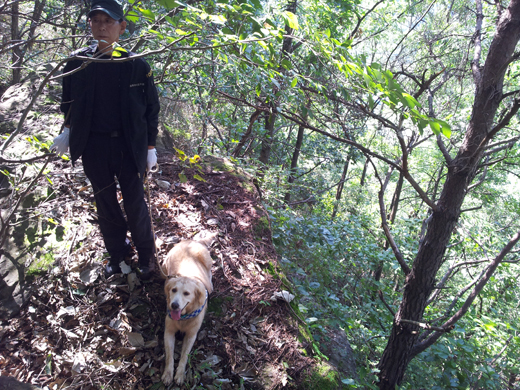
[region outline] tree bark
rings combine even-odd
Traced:
[[[259,161],[267,165],[268,163],[271,151],[274,134],[274,128],[276,120],[278,116],[278,111],[277,109],[278,105],[275,101],[270,103],[271,112],[266,121],[266,135],[262,143],[262,146]],[[293,49],[292,47],[293,41],[292,35],[293,29],[286,25],[285,29],[286,35],[283,40],[280,60],[280,64],[292,53]],[[293,0],[288,2],[286,10],[293,13],[296,13],[297,4],[297,0]],[[281,66],[279,67],[281,74],[285,73],[285,69]],[[273,90],[273,96],[277,91],[276,86]]]
[[[363,187],[365,183],[366,176],[367,170],[369,163],[369,162],[368,158],[367,158],[364,165],[360,181],[360,186]]]
[[[274,135],[274,127],[277,116],[276,112],[275,107],[271,107],[273,111],[266,117],[265,126],[266,132],[265,137],[262,143],[262,146],[260,154],[259,161],[265,165],[268,165],[269,158],[271,153],[272,144]]]
[[[295,179],[294,174],[298,165],[298,161],[302,144],[303,144],[304,130],[306,129],[302,126],[299,126],[298,129],[297,138],[293,154],[291,161],[290,173],[288,178],[288,182],[289,186],[293,183]],[[284,199],[285,203],[290,203],[291,193],[290,188],[285,195]]]
[[[12,85],[19,83],[21,79],[21,69],[22,51],[20,45],[15,45],[12,51]],[[20,39],[19,32],[19,3],[15,1],[12,5],[11,26],[11,39],[14,43]]]
[[[407,276],[401,304],[395,317],[388,343],[379,363],[379,389],[384,390],[394,390],[401,382],[408,364],[413,357],[411,352],[418,337],[419,326],[401,320],[421,322],[428,298],[434,286],[436,276],[441,264],[454,227],[459,217],[467,188],[475,176],[476,169],[486,145],[501,128],[492,126],[503,92],[503,82],[504,76],[520,36],[520,0],[512,0],[499,19],[495,36],[491,44],[486,61],[477,79],[475,97],[472,112],[463,143],[453,161],[449,164],[447,177],[438,201],[429,223],[426,235],[420,246],[411,271]]]
[[[250,118],[248,127],[246,131],[242,136],[239,142],[235,148],[232,153],[233,157],[238,158],[240,155],[242,149],[250,138],[251,138],[253,127],[254,124],[263,111],[259,110],[256,110],[251,116]]]
[[[336,202],[334,205],[333,211],[331,216],[331,220],[334,220],[337,214],[339,207],[339,202],[341,198],[343,189],[347,174],[350,160],[350,156],[348,156],[346,161],[344,165],[344,168],[341,177],[340,182],[337,189],[336,198]]]
[[[395,189],[390,208],[390,213],[388,219],[391,225],[395,222],[402,190],[404,180],[404,176],[402,172],[401,172]],[[374,273],[374,280],[379,282],[381,278],[384,265],[384,261],[380,261]],[[388,240],[386,240],[383,247],[385,251],[390,248],[390,244]]]

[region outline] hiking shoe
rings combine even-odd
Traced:
[[[125,262],[125,260],[129,253],[130,253],[131,247],[129,244],[126,244],[124,251],[125,254],[121,256],[115,257],[111,257],[107,264],[105,265],[104,270],[105,277],[108,278],[113,275],[122,273],[121,267],[120,266],[121,262]]]
[[[120,265],[121,261],[124,261],[124,257],[122,257],[115,260],[112,257],[106,265],[104,269],[104,273],[106,278],[108,278],[113,275],[122,273],[122,271]]]
[[[156,269],[155,264],[156,264],[154,255],[148,255],[150,256],[143,257],[139,257],[138,264],[138,269],[137,269],[139,277],[142,280],[147,280],[151,279],[154,275]]]

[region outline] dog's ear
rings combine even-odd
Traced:
[[[202,295],[203,294],[201,290],[198,287],[195,291],[194,296],[195,294],[195,300],[197,301],[201,301]]]
[[[204,245],[209,249],[210,247],[216,239],[218,235],[218,232],[211,233],[207,232],[205,232],[205,236],[203,237],[198,237],[194,238],[194,241],[198,241],[200,243]]]

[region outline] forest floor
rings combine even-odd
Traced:
[[[92,193],[81,167],[56,159],[49,175],[60,194],[46,203],[57,221],[69,221],[61,239],[69,248],[53,254],[54,262],[49,271],[35,274],[30,281],[32,292],[30,300],[14,318],[0,321],[0,373],[37,386],[53,389],[162,389],[161,376],[164,364],[163,332],[166,309],[162,279],[141,282],[135,272],[138,256],[134,253],[124,274],[105,279],[102,268],[108,258],[97,226]],[[179,239],[189,239],[201,232],[219,232],[217,240],[210,249],[213,260],[213,292],[210,296],[209,308],[190,357],[184,389],[247,389],[302,388],[301,377],[315,362],[304,352],[312,350],[299,335],[299,320],[288,304],[273,295],[287,289],[275,272],[277,257],[271,239],[268,215],[262,206],[256,189],[247,175],[225,167],[223,160],[214,159],[212,164],[203,164],[203,172],[181,162],[172,153],[164,151],[159,154],[160,170],[149,179],[150,206],[157,240],[159,261]],[[185,184],[178,179],[181,172],[187,177]],[[195,179],[198,174],[204,181]]]

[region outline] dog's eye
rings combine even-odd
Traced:
[[[173,293],[176,293],[177,291],[176,287],[175,289],[174,287],[172,290]]]
[[[186,291],[182,294],[184,294],[186,296],[190,295],[190,293]]]

